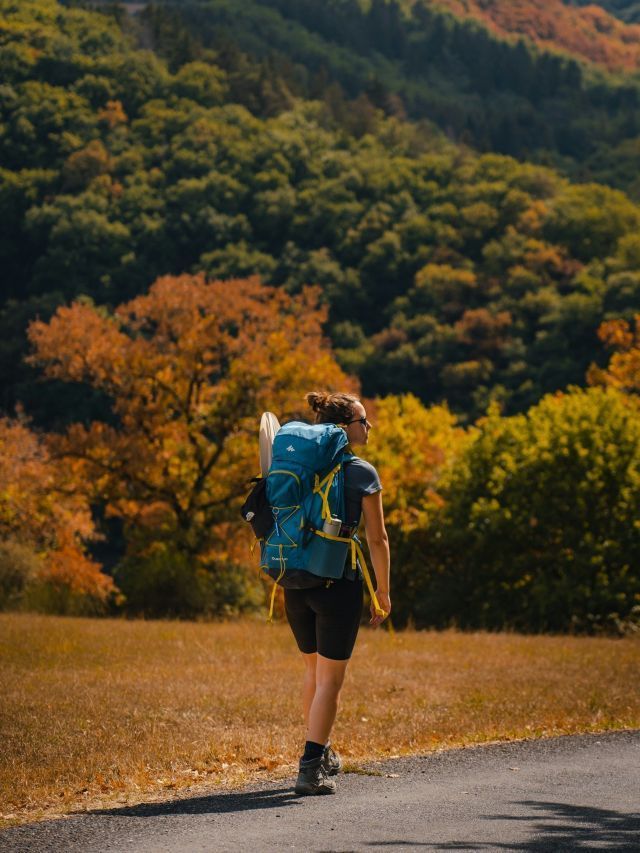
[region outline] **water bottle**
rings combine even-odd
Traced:
[[[342,525],[342,520],[336,517],[332,517],[329,519],[324,521],[322,530],[323,532],[337,537],[340,533]]]

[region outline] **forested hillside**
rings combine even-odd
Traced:
[[[230,0],[193,0],[181,4],[163,3],[155,18],[174,14],[174,24],[185,23],[194,38],[226,56],[239,46],[253,57],[268,57],[295,93],[305,98],[316,97],[331,82],[338,84],[350,98],[362,94],[388,113],[432,120],[454,141],[467,143],[479,151],[494,151],[555,166],[575,179],[602,181],[639,196],[638,169],[640,162],[640,100],[637,73],[611,75],[583,57],[560,51],[552,38],[552,52],[512,34],[502,37],[488,28],[489,23],[457,15],[437,3],[413,3],[409,11],[401,0],[374,0],[366,10],[360,0],[338,0],[330,5],[313,0],[248,0],[239,7]],[[600,39],[594,24],[590,24],[588,47],[600,45],[605,53],[615,52],[608,35]],[[528,22],[526,29],[545,28],[531,4],[524,4],[522,17]],[[631,34],[632,43],[624,49],[637,50],[637,32],[609,17],[609,21]],[[559,4],[558,8],[569,16],[588,15],[584,10],[573,10]],[[512,4],[491,4],[487,9],[509,11]],[[570,21],[561,32],[577,38]],[[553,28],[560,32],[560,21]]]
[[[46,423],[94,411],[100,400],[68,389],[43,391],[21,359],[26,351],[25,325],[36,313],[45,319],[62,303],[84,294],[99,304],[115,305],[141,292],[159,275],[200,270],[219,278],[256,274],[294,294],[306,283],[319,284],[329,309],[329,332],[343,366],[360,377],[367,395],[410,389],[426,401],[445,399],[463,416],[477,417],[492,397],[504,402],[507,411],[521,411],[546,392],[582,381],[590,362],[601,357],[596,331],[603,318],[632,315],[640,304],[640,209],[621,192],[593,184],[573,185],[555,171],[493,154],[480,156],[446,142],[438,132],[385,116],[361,95],[351,101],[328,85],[323,98],[309,103],[294,97],[273,67],[237,50],[218,65],[209,54],[184,63],[175,55],[169,68],[159,56],[137,49],[122,32],[117,17],[61,7],[51,0],[16,5],[5,1],[3,23],[0,202],[2,217],[3,298],[0,363],[5,411],[21,399]],[[175,29],[189,53],[199,47]]]

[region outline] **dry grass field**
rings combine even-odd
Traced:
[[[276,778],[293,773],[304,735],[299,699],[302,665],[287,626],[253,621],[219,624],[82,619],[0,614],[0,745],[0,826],[74,811],[235,785],[253,778]],[[333,741],[355,771],[360,760],[492,741],[640,726],[640,640],[445,632],[389,632],[363,628],[349,672]]]

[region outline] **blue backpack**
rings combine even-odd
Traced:
[[[348,441],[345,430],[333,424],[308,424],[294,420],[281,427],[274,438],[272,461],[265,480],[258,483],[266,505],[261,514],[267,518],[259,534],[261,569],[279,585],[286,588],[305,588],[326,585],[343,577],[346,560],[350,550],[353,568],[358,559],[375,606],[379,609],[356,529],[345,526],[344,463],[354,457],[347,449]],[[344,522],[337,533],[323,530],[324,523],[336,518]],[[275,591],[274,585],[269,616],[272,616]],[[249,521],[249,514],[243,507],[243,517]]]

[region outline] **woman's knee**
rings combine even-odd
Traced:
[[[315,674],[317,666],[317,653],[301,653],[305,664],[306,674],[308,675],[312,673]]]
[[[335,660],[318,655],[316,674],[316,687],[338,693],[342,686],[344,681],[348,660]]]

